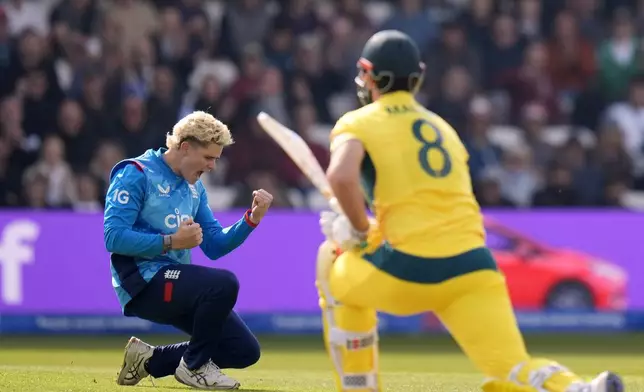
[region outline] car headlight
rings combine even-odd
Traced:
[[[591,264],[591,269],[593,274],[606,279],[617,281],[626,280],[627,276],[624,270],[617,266],[601,261],[596,261]]]

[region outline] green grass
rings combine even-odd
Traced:
[[[116,372],[122,360],[122,350],[128,336],[109,337],[25,337],[0,336],[0,392],[14,392],[147,391],[154,392],[187,390],[170,377],[155,381],[156,388],[146,379],[135,387],[118,387],[115,383]],[[440,336],[424,337],[382,337],[381,358],[385,391],[433,392],[444,391],[455,392],[476,391],[482,379],[448,337]],[[262,392],[274,391],[293,392],[332,392],[330,365],[319,337],[259,337],[263,347],[263,356],[258,364],[248,370],[231,370],[226,372],[242,381],[242,390]],[[628,391],[644,391],[644,335],[601,336],[532,336],[527,339],[532,353],[556,359],[581,374],[589,377],[608,368],[625,376]],[[153,344],[171,343],[177,340],[176,336],[147,336],[142,338]]]

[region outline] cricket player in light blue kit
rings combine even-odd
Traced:
[[[140,156],[120,162],[112,169],[110,186],[107,193],[104,217],[104,244],[111,255],[112,283],[125,315],[174,326],[190,335],[190,341],[171,345],[154,347],[133,336],[127,344],[123,364],[117,380],[118,385],[134,385],[149,375],[156,378],[172,375],[181,383],[198,389],[211,390],[239,389],[240,383],[222,372],[226,368],[245,368],[257,362],[261,353],[257,340],[233,309],[237,299],[239,284],[234,274],[227,270],[191,265],[191,249],[199,246],[208,258],[215,260],[239,247],[258,225],[272,202],[272,196],[264,190],[254,190],[252,206],[235,224],[225,228],[215,219],[209,207],[205,189],[199,179],[203,173],[213,170],[225,147],[233,143],[229,128],[206,112],[194,112],[180,120],[167,137],[167,149],[149,150]]]

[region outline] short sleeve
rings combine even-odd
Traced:
[[[340,118],[336,123],[330,134],[330,151],[333,152],[340,145],[350,140],[356,139],[361,140],[359,128],[353,118],[353,112],[349,112]]]

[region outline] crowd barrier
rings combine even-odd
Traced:
[[[625,331],[644,330],[644,264],[641,260],[644,249],[641,233],[644,226],[644,215],[625,211],[563,211],[517,212],[486,211],[488,242],[507,279],[522,329],[539,331],[588,330]],[[170,332],[174,329],[122,316],[112,286],[109,269],[109,256],[103,245],[103,215],[64,212],[2,211],[0,215],[0,333],[81,333]],[[317,247],[322,240],[315,212],[271,211],[243,246],[220,260],[208,261],[199,249],[193,252],[195,263],[228,269],[236,274],[242,286],[236,309],[256,333],[318,333],[321,327],[314,284],[314,264]],[[551,311],[544,302],[555,286],[576,283],[586,291],[594,306],[576,311]],[[440,324],[430,315],[401,318],[381,315],[382,333],[419,333],[441,331]],[[243,210],[215,213],[223,225],[231,224],[242,216]]]

